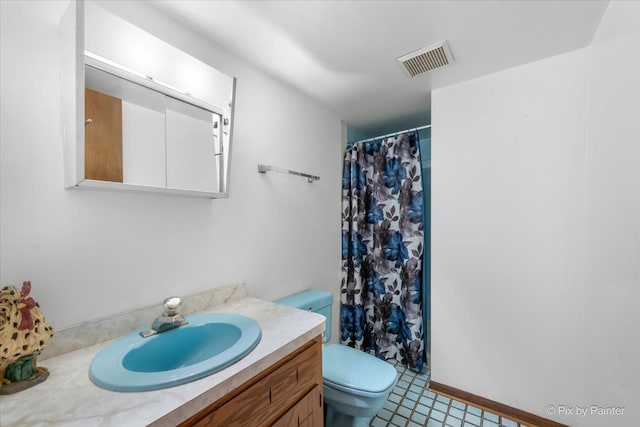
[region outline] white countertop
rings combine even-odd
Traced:
[[[305,343],[322,333],[325,320],[323,316],[253,298],[241,298],[210,309],[205,312],[227,312],[241,314],[256,320],[262,329],[261,341],[255,349],[244,358],[227,368],[204,378],[178,386],[154,391],[130,393],[107,391],[93,384],[88,377],[89,366],[96,353],[105,346],[107,342],[84,348],[45,360],[38,364],[49,368],[50,376],[46,381],[31,388],[12,395],[0,396],[0,427],[71,426],[128,426],[143,426],[151,424],[158,426],[173,426],[212,403]]]

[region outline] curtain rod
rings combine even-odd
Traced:
[[[424,125],[426,126],[421,126],[391,133],[390,134],[382,135],[370,138],[361,140],[351,143],[351,145],[354,144],[361,142],[365,142],[375,140],[381,138],[385,138],[412,131],[415,131],[424,129],[431,128],[431,125]]]

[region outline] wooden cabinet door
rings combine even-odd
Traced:
[[[272,425],[272,427],[321,427],[323,424],[323,406],[321,390],[322,386],[320,385],[315,387],[294,406]]]
[[[223,427],[245,426],[252,427],[287,426],[300,426],[323,427],[322,368],[322,354],[321,337],[319,336],[292,353],[281,361],[238,388],[237,391],[193,415],[182,423],[180,427]]]
[[[85,179],[118,182],[123,182],[122,133],[122,100],[90,89],[85,89]]]

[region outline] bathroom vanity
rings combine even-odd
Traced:
[[[323,405],[322,396],[322,383],[321,338],[317,337],[270,368],[259,374],[223,398],[183,422],[180,426],[195,426],[200,427],[230,425],[300,426],[321,426]],[[161,419],[158,424],[164,424]]]
[[[322,425],[322,386],[321,337],[325,321],[323,316],[249,297],[242,297],[205,310],[209,312],[237,313],[255,319],[260,325],[262,336],[256,348],[241,360],[222,370],[199,380],[173,387],[147,392],[113,392],[98,387],[89,380],[88,370],[93,358],[108,342],[93,345],[43,360],[38,364],[49,368],[50,374],[48,380],[30,389],[0,398],[0,412],[3,424],[14,427],[40,425],[57,426],[78,425],[79,421],[84,426],[167,426],[260,425],[269,426]]]

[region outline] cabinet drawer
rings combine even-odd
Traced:
[[[196,427],[215,426],[234,426],[247,425],[247,420],[252,419],[256,420],[256,425],[262,425],[264,421],[263,417],[268,417],[270,406],[270,389],[267,382],[259,382],[242,392],[218,409],[212,412],[207,416],[195,424]]]
[[[318,350],[314,345],[298,355],[281,367],[268,377],[271,387],[271,400],[272,404],[277,404],[290,396],[305,393],[314,385],[322,383],[321,363],[319,363]]]

